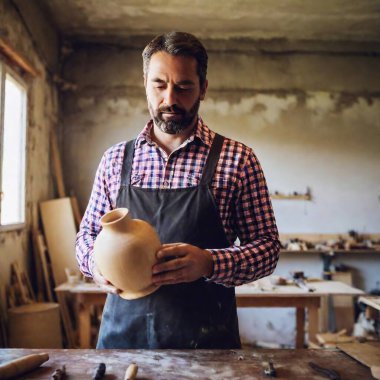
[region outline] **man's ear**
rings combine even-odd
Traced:
[[[208,86],[208,80],[205,80],[205,81],[202,87],[201,86],[200,99],[202,102],[205,98],[206,93]]]
[[[146,88],[147,80],[147,78],[145,74],[143,76],[144,83],[144,87]]]

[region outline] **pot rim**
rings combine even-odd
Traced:
[[[129,212],[129,208],[117,208],[115,209],[110,211],[105,214],[101,217],[100,222],[102,226],[115,224],[119,222],[128,216]]]

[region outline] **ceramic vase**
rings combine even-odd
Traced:
[[[95,263],[101,274],[117,288],[122,290],[121,297],[130,300],[143,297],[155,291],[159,287],[152,284],[152,267],[157,262],[156,253],[161,245],[158,235],[154,228],[148,223],[142,220],[136,219],[131,219],[128,208],[118,208],[107,213],[99,220],[102,226],[102,230],[97,237],[94,246],[94,255]]]

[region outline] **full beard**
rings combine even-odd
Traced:
[[[196,116],[197,116],[200,105],[200,99],[199,97],[189,111],[188,111],[175,105],[168,107],[160,107],[155,111],[152,106],[148,99],[148,107],[151,115],[153,119],[154,123],[162,132],[170,134],[178,134],[182,132],[186,129],[193,123]],[[163,112],[175,113],[180,115],[180,118],[177,120],[164,120],[162,116]]]

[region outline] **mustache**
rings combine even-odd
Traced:
[[[158,108],[158,112],[163,113],[177,113],[186,114],[186,110],[185,110],[181,108],[176,105],[172,105],[174,106],[163,106]]]

